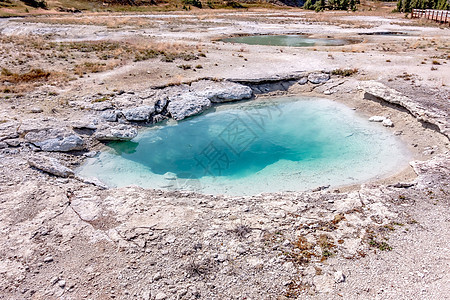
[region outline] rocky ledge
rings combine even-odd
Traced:
[[[365,93],[365,97],[375,97],[392,104],[396,105],[405,109],[417,119],[422,122],[431,124],[437,127],[439,131],[450,139],[450,117],[446,111],[436,109],[432,107],[425,107],[424,105],[420,104],[399,92],[394,89],[388,87],[382,83],[374,81],[367,81],[365,82],[361,82],[360,87]]]

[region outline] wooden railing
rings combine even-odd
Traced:
[[[443,10],[423,9],[414,9],[413,8],[411,17],[414,18],[425,18],[436,21],[436,22],[445,23],[449,23],[450,25],[450,14],[448,10]]]

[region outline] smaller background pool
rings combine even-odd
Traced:
[[[239,43],[253,45],[261,45],[280,46],[299,47],[322,46],[341,46],[346,45],[352,43],[351,41],[343,39],[323,38],[310,38],[304,35],[253,35],[249,36],[243,36],[227,38],[220,40],[228,43]]]

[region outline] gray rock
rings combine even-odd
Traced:
[[[44,258],[44,262],[47,263],[52,262],[53,261],[53,257],[52,256],[48,256]]]
[[[42,118],[30,119],[22,120],[19,127],[17,124],[17,133],[20,135],[24,135],[30,132],[37,132],[42,131],[59,129],[60,130],[67,128],[67,123],[61,120],[53,118],[41,117]]]
[[[382,121],[382,125],[386,127],[393,127],[394,125],[392,121],[390,119],[386,118],[386,119]]]
[[[120,113],[120,111],[116,111],[108,110],[110,111],[106,111],[101,114],[101,118],[109,122],[117,122],[118,116]]]
[[[19,124],[15,122],[7,122],[3,123],[0,123],[0,141],[2,141],[6,139],[17,138],[19,135],[17,131],[17,126],[18,128]]]
[[[167,299],[167,295],[163,292],[158,292],[155,297],[155,300],[163,300]]]
[[[104,125],[98,128],[93,137],[100,141],[113,141],[124,140],[122,141],[130,140],[137,136],[138,132],[134,127],[128,125],[120,124],[121,125],[112,126]]]
[[[168,99],[166,98],[158,100],[155,104],[155,109],[157,113],[161,113],[166,107],[168,103]]]
[[[39,113],[43,112],[43,109],[40,107],[31,107],[30,110],[31,113]]]
[[[61,164],[57,159],[44,156],[33,156],[28,159],[28,163],[30,166],[50,174],[61,177],[68,177],[73,175],[75,173],[71,169]]]
[[[52,285],[56,284],[59,280],[59,277],[55,276],[56,277],[52,277],[50,281],[51,286]]]
[[[5,140],[3,141],[11,147],[18,147],[20,145],[21,141],[20,139],[7,139],[9,140]]]
[[[123,113],[126,119],[126,120],[131,121],[149,121],[149,120],[151,116],[155,111],[155,107],[153,106],[139,106],[141,107],[137,107],[124,110]]]
[[[239,245],[236,249],[236,253],[239,253],[237,254],[242,255],[246,253],[247,252],[245,248],[240,246]]]
[[[60,280],[58,281],[58,285],[60,288],[64,288],[66,285],[66,284],[65,280]]]
[[[156,281],[160,280],[161,278],[162,280],[162,276],[160,272],[156,273],[153,277],[153,280]]]
[[[165,101],[166,101],[171,97],[179,96],[184,94],[190,92],[190,88],[187,84],[183,84],[181,85],[177,85],[166,87],[163,89],[157,90],[154,96],[154,99],[156,102],[160,100],[164,102]]]
[[[85,155],[83,156],[91,158],[97,155],[97,151],[91,151],[83,154]]]
[[[36,132],[30,132],[25,135],[25,140],[33,144],[38,147],[43,151],[56,152],[64,152],[76,150],[82,150],[84,147],[84,143],[83,139],[71,131],[66,129],[52,129],[48,130],[43,130]]]
[[[190,116],[198,114],[202,112],[211,106],[211,102],[208,98],[199,96],[193,93],[186,93],[179,96],[171,97],[168,106],[168,111],[172,118],[176,120],[182,120]]]
[[[223,262],[227,260],[227,255],[225,254],[219,254],[216,259],[218,262]]]
[[[369,122],[383,122],[386,118],[382,116],[373,116],[369,118]]]
[[[334,279],[336,283],[340,283],[345,282],[345,275],[341,272],[343,271],[336,271],[334,274]]]
[[[326,82],[330,79],[330,75],[325,73],[312,73],[308,75],[308,81],[314,84],[317,84]]]
[[[228,81],[220,81],[222,82],[206,80],[200,80],[202,81],[193,82],[191,85],[191,90],[198,95],[207,98],[212,102],[217,103],[223,102],[234,101],[251,98],[253,96],[253,92],[251,88],[247,86],[240,84]]]
[[[87,118],[79,120],[78,120],[72,123],[71,122],[71,127],[75,129],[82,129],[94,130],[96,129],[98,124],[98,120],[96,119]]]
[[[303,85],[307,83],[308,81],[308,77],[303,77],[299,79],[297,83],[300,85]]]
[[[8,147],[8,144],[4,142],[0,142],[0,149],[3,149]]]

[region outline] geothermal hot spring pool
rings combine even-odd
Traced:
[[[187,190],[211,194],[250,195],[267,192],[300,191],[329,185],[333,187],[358,183],[395,173],[406,166],[410,156],[404,145],[391,133],[379,123],[371,123],[349,107],[329,100],[316,98],[285,97],[281,98],[262,99],[219,106],[207,113],[178,122],[172,121],[143,130],[133,141],[111,143],[95,157],[88,159],[78,170],[79,175],[86,177],[96,177],[110,186],[138,185],[142,187],[169,190]]]
[[[294,47],[326,46],[341,46],[346,45],[351,43],[351,41],[343,39],[325,38],[310,38],[304,35],[253,35],[249,36],[242,36],[225,38],[220,41],[231,43],[239,43],[253,45],[285,46]]]

